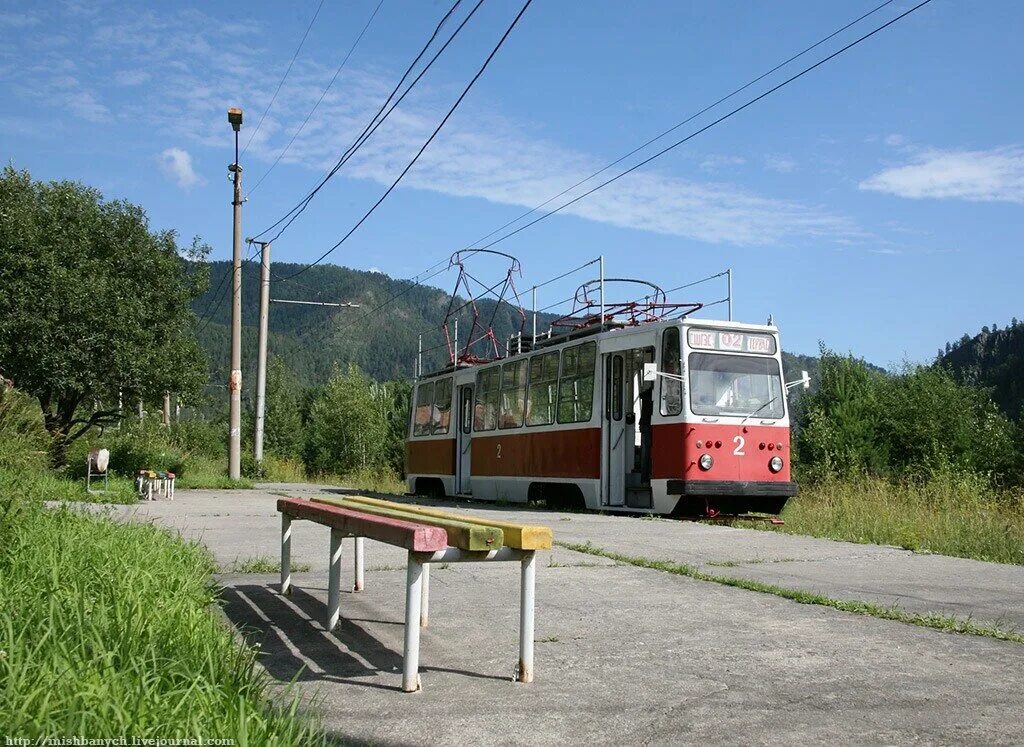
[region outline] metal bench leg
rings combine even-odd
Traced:
[[[354,581],[353,592],[361,592],[364,588],[364,537],[356,537],[354,543]]]
[[[340,614],[341,555],[343,533],[339,530],[331,528],[330,534],[329,580],[328,599],[328,609],[327,630],[331,631],[336,627]]]
[[[404,647],[403,678],[402,687],[405,692],[414,692],[420,689],[420,684],[418,672],[419,656],[420,628],[419,624],[422,593],[423,564],[416,560],[411,552],[408,554],[407,574],[406,613],[404,637]]]
[[[531,551],[524,554],[521,565],[520,644],[520,657],[517,678],[519,682],[528,683],[533,681],[534,618],[535,588],[535,552]]]
[[[420,627],[425,628],[428,626],[429,608],[430,564],[425,562],[422,566],[422,587],[420,617]]]
[[[291,594],[291,517],[282,512],[281,551],[281,594]]]

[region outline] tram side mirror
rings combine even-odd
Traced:
[[[809,374],[807,370],[802,370],[800,382],[804,390],[808,390],[810,386],[810,378]]]
[[[655,363],[644,363],[643,368],[643,382],[654,382],[657,377],[657,369]]]

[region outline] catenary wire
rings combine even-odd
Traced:
[[[354,141],[342,154],[332,167],[311,191],[277,221],[255,235],[255,239],[263,236],[287,221],[286,229],[324,186],[337,172],[348,158],[364,141],[370,130],[384,121],[394,108],[381,118],[382,114],[408,77],[436,39],[446,22],[459,6],[463,0],[456,0],[435,28],[432,34],[405,71],[398,82]],[[451,42],[475,11],[474,9],[442,47],[441,52]],[[416,79],[417,81],[431,66],[438,55],[435,55]],[[403,98],[415,84],[415,82],[403,94]],[[280,236],[284,228],[275,235],[274,240]]]
[[[292,135],[289,141],[270,166],[247,192],[247,196],[251,196],[254,191],[258,188],[280,162],[290,149],[328,93],[331,89],[378,13],[385,0],[379,0],[372,13],[339,65],[325,88],[300,125]]]
[[[324,0],[320,0],[315,12],[308,25],[271,99],[263,113],[259,121],[242,150],[242,155],[246,152],[264,122],[292,68],[307,38],[311,29],[317,18],[324,3]]]
[[[523,5],[498,42],[487,57],[482,65],[464,89],[458,98],[409,163],[383,194],[353,227],[337,242],[312,263],[288,277],[294,277],[305,272],[325,259],[345,242],[372,214],[385,200],[401,181],[441,130],[487,68],[534,0],[527,0]]]
[[[478,248],[487,249],[500,243],[550,217],[649,163],[748,108],[763,99],[800,78],[885,29],[933,1],[924,0],[911,8],[788,78],[711,122],[607,180],[529,222]]]
[[[778,64],[659,134],[598,170],[536,206],[466,246],[463,251],[473,250],[474,246],[496,234],[546,206],[555,200],[611,168],[698,117],[728,100],[840,34],[865,19],[891,4],[895,0],[887,0]],[[418,278],[449,262],[445,258],[407,280],[413,284],[408,286],[371,311],[376,311],[404,295],[417,286],[437,276],[441,272],[436,272],[423,279]]]

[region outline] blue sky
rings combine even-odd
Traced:
[[[522,259],[521,290],[604,253],[609,276],[641,276],[670,287],[733,267],[736,318],[759,323],[772,313],[782,330],[785,349],[813,353],[819,340],[882,365],[929,358],[946,341],[1023,314],[1019,301],[1024,193],[1020,28],[1024,28],[1024,5],[1009,0],[972,3],[937,0],[867,42],[633,174],[498,246]],[[474,241],[875,6],[879,2],[563,2],[536,0],[490,67],[402,185],[329,261],[408,278]],[[45,179],[77,179],[147,207],[153,226],[204,238],[218,260],[230,256],[230,186],[226,177],[233,142],[224,110],[233,104],[246,109],[243,145],[254,131],[318,3],[23,3],[0,1],[0,158]],[[275,261],[309,261],[335,242],[378,197],[437,124],[518,10],[519,3],[488,0],[415,91],[274,246]],[[448,3],[387,0],[326,97],[282,162],[250,196],[243,215],[246,236],[265,228],[296,202],[360,130],[448,7]],[[312,107],[378,2],[326,0],[286,82],[242,161],[249,187],[267,170]],[[731,102],[734,106],[910,6],[900,0]],[[569,296],[581,274],[541,290],[541,305]],[[692,288],[688,300],[712,301],[725,295],[722,282]],[[502,273],[498,264],[478,257],[471,269],[488,278]],[[728,110],[728,103],[678,131],[685,134]],[[448,289],[453,274],[431,281]]]

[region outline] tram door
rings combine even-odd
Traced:
[[[458,401],[459,405],[458,416],[458,426],[456,438],[456,478],[455,493],[460,494],[471,494],[471,448],[474,407],[474,386],[470,384],[459,387]]]
[[[605,400],[604,417],[605,421],[606,479],[604,489],[605,505],[620,506],[625,504],[626,481],[626,461],[633,448],[632,440],[627,438],[626,417],[626,401],[625,358],[623,353],[614,353],[607,356],[605,370]]]

